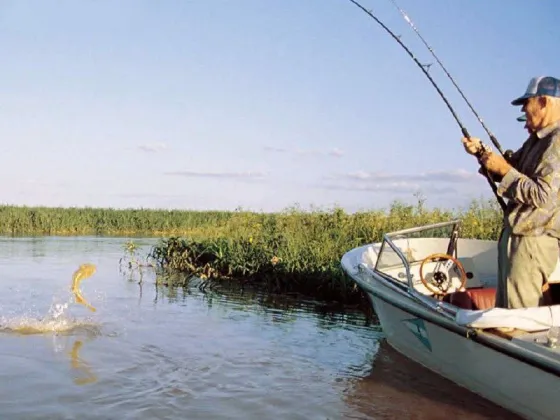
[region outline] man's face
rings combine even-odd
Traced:
[[[527,99],[522,108],[522,112],[525,112],[527,120],[525,124],[525,128],[530,132],[539,130],[539,129],[544,127],[545,118],[546,112],[546,104],[547,102],[545,97],[532,97]]]

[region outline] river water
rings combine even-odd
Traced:
[[[385,344],[379,326],[368,324],[361,314],[328,314],[309,302],[295,306],[249,294],[200,290],[195,286],[177,289],[156,287],[153,273],[145,267],[140,284],[138,272],[121,272],[118,261],[124,254],[124,239],[75,237],[69,238],[44,237],[36,238],[0,238],[0,263],[2,291],[0,301],[0,419],[290,419],[447,419],[454,415],[461,419],[514,418],[511,414],[431,373],[401,356]],[[84,298],[97,309],[95,313],[73,302],[69,289],[72,275],[79,265],[87,262],[97,265],[97,272],[80,284]],[[145,254],[152,242],[140,239]]]

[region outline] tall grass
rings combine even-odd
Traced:
[[[350,237],[356,241],[378,239],[383,232],[433,221],[446,220],[451,217],[461,217],[464,221],[464,234],[470,237],[495,237],[500,221],[500,211],[493,203],[475,202],[464,211],[435,210],[425,210],[421,201],[415,207],[396,202],[387,210],[379,210],[347,214],[341,208],[325,211],[306,211],[294,208],[278,213],[256,213],[244,211],[193,211],[171,210],[88,208],[60,208],[13,206],[6,205],[0,206],[0,235],[100,235],[162,237],[181,236],[202,239],[243,236],[258,236],[278,230],[293,231],[294,235],[303,234],[311,240],[327,233],[335,241],[342,241]]]
[[[328,211],[304,212],[295,209],[278,214],[241,213],[233,215],[217,235],[200,238],[174,236],[160,241],[151,251],[149,257],[162,270],[186,273],[181,279],[194,276],[215,281],[222,279],[237,279],[243,284],[256,285],[269,292],[287,294],[296,293],[320,299],[348,304],[363,304],[365,300],[362,292],[345,276],[340,267],[340,259],[345,252],[360,245],[380,240],[384,233],[414,226],[439,222],[459,218],[463,220],[462,236],[483,239],[497,239],[501,225],[501,214],[498,208],[489,203],[474,202],[467,210],[455,212],[438,210],[425,210],[421,202],[417,207],[394,203],[387,212],[379,211],[349,214],[340,209]]]
[[[406,205],[395,201],[388,210],[378,210],[349,214],[339,208],[325,211],[304,211],[295,207],[279,213],[199,211],[85,208],[61,208],[0,206],[0,235],[94,235],[163,237],[147,256],[160,272],[183,273],[178,276],[159,276],[160,280],[167,284],[177,284],[192,276],[215,281],[234,279],[241,284],[251,284],[272,293],[300,294],[319,299],[347,304],[364,303],[364,296],[340,269],[340,258],[345,252],[359,245],[380,240],[384,233],[409,227],[460,218],[463,222],[462,237],[496,239],[501,227],[501,211],[494,202],[474,202],[464,210],[425,209],[421,200],[415,205]]]
[[[105,208],[62,208],[11,206],[0,206],[0,234],[5,235],[105,235],[128,236],[157,236],[186,235],[203,236],[226,225],[236,212],[161,210],[137,209],[120,210]]]

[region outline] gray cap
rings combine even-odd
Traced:
[[[525,93],[525,94],[513,100],[511,103],[513,106],[523,105],[526,100],[531,97],[540,96],[545,96],[560,97],[560,80],[556,78],[548,76],[541,76],[539,77],[533,77],[530,81]]]

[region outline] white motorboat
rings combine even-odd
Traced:
[[[460,238],[460,219],[444,222],[385,234],[381,242],[358,247],[346,253],[341,262],[343,269],[367,294],[384,332],[388,343],[402,354],[460,385],[523,417],[531,419],[560,419],[560,399],[557,394],[560,389],[560,347],[556,346],[560,333],[560,301],[557,297],[560,282],[560,260],[545,293],[550,305],[524,309],[503,309],[494,307],[497,277],[497,241]]]

